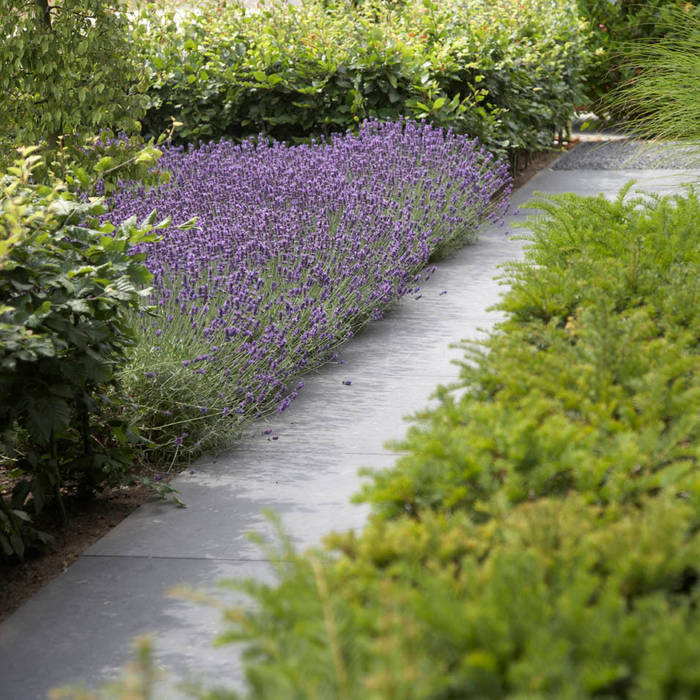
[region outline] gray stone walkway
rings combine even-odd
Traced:
[[[509,237],[511,223],[525,218],[526,211],[510,215],[507,228],[484,230],[479,241],[443,263],[422,290],[422,299],[404,298],[382,321],[373,323],[342,350],[343,364],[330,364],[305,379],[305,388],[286,413],[254,426],[254,434],[231,451],[195,465],[195,473],[182,475],[174,482],[189,507],[181,510],[160,502],[147,504],[134,513],[0,626],[0,699],[5,700],[39,700],[53,686],[82,678],[91,687],[114,675],[127,658],[130,640],[141,631],[153,632],[159,664],[175,678],[198,676],[227,685],[241,685],[241,669],[234,648],[212,649],[211,642],[219,627],[216,611],[164,596],[167,587],[183,583],[209,588],[221,577],[270,576],[270,566],[244,533],[269,529],[260,511],[267,508],[276,510],[294,541],[302,547],[315,544],[326,531],[361,527],[367,511],[348,502],[360,483],[357,471],[361,466],[387,467],[396,456],[384,447],[386,440],[402,437],[406,427],[403,417],[425,407],[435,386],[455,379],[458,369],[450,362],[461,355],[448,344],[463,338],[477,338],[497,317],[487,310],[499,297],[498,265],[520,256],[522,243]],[[541,172],[514,196],[512,212],[536,191],[615,195],[622,184],[635,177],[639,188],[659,192],[677,190],[681,182],[700,181],[700,171],[625,171],[547,170]],[[164,687],[162,698],[178,697],[175,690]]]

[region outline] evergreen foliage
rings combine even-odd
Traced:
[[[377,474],[363,493],[376,509],[363,533],[329,536],[326,550],[299,555],[287,543],[270,554],[280,560],[277,586],[251,581],[241,585],[257,603],[251,611],[229,610],[223,642],[246,640],[251,698],[693,698],[700,694],[699,647],[700,475],[699,284],[698,275],[700,200],[690,191],[686,196],[610,202],[564,194],[537,205],[547,213],[530,223],[533,232],[525,263],[511,265],[507,276],[513,287],[500,306],[509,315],[483,347],[469,346],[457,393],[443,389],[439,406],[418,416],[395,468]],[[223,692],[208,697],[237,697]]]

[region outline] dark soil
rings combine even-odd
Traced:
[[[73,505],[68,524],[62,529],[54,526],[55,540],[44,553],[26,557],[26,561],[14,564],[0,563],[0,622],[10,615],[44,586],[68,568],[81,554],[118,524],[139,506],[155,496],[153,491],[143,486],[124,487],[106,490],[91,501]],[[546,168],[561,154],[560,150],[536,155],[514,178],[515,188],[521,187],[540,170]],[[10,490],[11,481],[0,465],[0,493]]]
[[[55,540],[44,553],[28,556],[24,562],[13,564],[0,562],[0,622],[7,617],[44,586],[64,571],[88,548],[125,518],[140,505],[154,496],[153,491],[143,486],[107,489],[93,500],[72,506],[68,523],[63,529],[55,528]]]

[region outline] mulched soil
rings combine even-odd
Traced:
[[[91,501],[72,505],[69,522],[62,530],[56,527],[56,537],[46,552],[28,557],[25,562],[14,564],[0,563],[0,623],[53,579],[61,574],[84,552],[143,503],[154,497],[153,492],[144,486],[125,487],[115,489],[107,489]],[[515,178],[515,189],[521,187],[540,170],[552,163],[561,153],[556,151],[535,156],[525,168],[521,170]],[[11,481],[6,472],[0,464],[0,494],[11,489]]]

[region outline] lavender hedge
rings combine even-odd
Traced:
[[[368,320],[379,318],[386,307],[404,294],[417,292],[429,261],[472,239],[482,220],[496,221],[503,215],[512,183],[505,163],[496,160],[475,141],[420,122],[365,122],[357,134],[338,135],[317,143],[290,147],[278,142],[211,143],[197,148],[167,150],[160,163],[172,171],[171,182],[153,190],[125,190],[113,197],[112,221],[145,216],[154,209],[179,221],[198,216],[195,230],[166,229],[162,241],[143,246],[154,281],[153,303],[158,312],[140,318],[141,340],[123,377],[136,423],[165,451],[198,452],[237,430],[246,420],[271,410],[285,410],[303,384],[296,381],[303,372],[330,359],[335,349]]]

